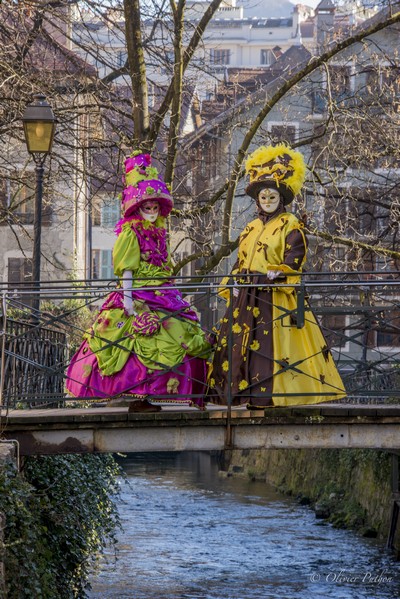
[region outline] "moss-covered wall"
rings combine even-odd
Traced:
[[[224,453],[223,468],[231,475],[244,476],[268,482],[284,493],[293,495],[305,504],[309,503],[314,506],[317,517],[326,518],[337,526],[357,529],[366,536],[377,536],[382,542],[386,542],[389,529],[392,504],[391,475],[391,457],[389,453],[373,450],[344,449],[340,450],[237,450]],[[396,542],[397,552],[400,546],[400,534],[398,529]]]

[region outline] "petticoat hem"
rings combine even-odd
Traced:
[[[155,399],[143,394],[121,394],[110,397],[96,397],[94,398],[82,397],[74,395],[71,391],[67,390],[65,392],[68,397],[66,399],[68,402],[68,398],[79,399],[88,403],[107,403],[118,399],[130,401],[147,399],[152,405],[166,405],[170,406],[172,405],[179,406],[184,405],[188,407],[194,407],[201,410],[204,406],[201,406],[191,399],[178,399],[174,398],[170,399],[166,398],[160,399]]]

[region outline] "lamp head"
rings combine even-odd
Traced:
[[[43,94],[35,94],[33,103],[27,105],[22,119],[24,127],[24,131],[27,147],[29,153],[35,153],[48,154],[51,150],[54,137],[56,121],[54,114],[51,107]]]

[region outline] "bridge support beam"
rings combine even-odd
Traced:
[[[174,422],[129,420],[125,419],[120,422],[105,423],[83,422],[78,427],[76,422],[68,426],[58,426],[54,423],[34,429],[18,430],[16,426],[8,427],[4,435],[19,441],[21,455],[46,455],[65,453],[118,452],[197,451],[225,450],[226,419],[204,419]],[[324,423],[304,424],[294,423],[288,424],[270,423],[263,418],[236,418],[231,421],[232,435],[232,444],[229,449],[262,449],[347,448],[400,449],[400,418],[398,423],[377,424],[367,423],[332,424]]]

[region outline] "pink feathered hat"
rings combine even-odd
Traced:
[[[122,213],[125,218],[131,216],[145,201],[152,200],[158,200],[160,207],[160,215],[166,218],[173,208],[173,199],[166,184],[160,179],[156,168],[151,166],[151,155],[135,150],[132,155],[125,160],[125,175],[123,179],[125,186],[122,195]]]

